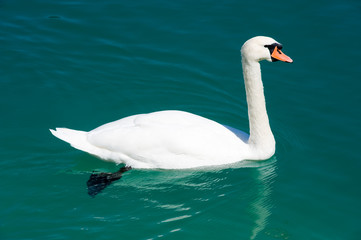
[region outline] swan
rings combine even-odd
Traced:
[[[50,129],[51,133],[56,137],[70,144],[75,148],[96,156],[103,160],[123,164],[132,168],[180,169],[195,168],[230,164],[245,160],[264,160],[270,158],[275,152],[275,140],[269,124],[261,76],[260,61],[265,60],[272,62],[280,60],[292,64],[293,60],[281,51],[282,45],[270,37],[258,36],[246,41],[241,48],[242,64],[248,110],[250,135],[241,131],[218,123],[214,121],[188,112],[173,110],[168,110],[130,116],[103,125],[88,132],[62,128]]]

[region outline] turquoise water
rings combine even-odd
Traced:
[[[361,2],[356,0],[304,1],[291,3],[284,1],[128,1],[0,0],[0,177],[0,239],[262,239],[361,239],[360,142],[361,92],[361,69],[359,65],[361,54]],[[267,161],[223,169],[175,171],[146,170],[131,170],[93,199],[87,195],[86,182],[93,171],[117,171],[119,166],[104,162],[74,149],[52,136],[47,129],[57,127],[90,130],[102,124],[133,114],[169,109],[184,110],[210,118],[224,124],[248,131],[247,111],[239,50],[244,41],[256,35],[265,35],[273,37],[284,45],[284,52],[295,60],[293,64],[263,62],[262,69],[269,118],[277,143],[276,155]]]

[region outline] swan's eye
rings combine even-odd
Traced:
[[[264,45],[264,47],[269,49],[269,50],[273,52],[274,49],[277,45],[277,47],[280,51],[283,47],[281,44],[277,43],[275,43],[268,45]]]
[[[270,45],[264,45],[265,48],[268,48],[269,52],[271,56],[272,62],[278,61],[279,60],[275,58],[271,55],[274,53],[276,46],[277,48],[278,54],[282,54],[280,50],[284,47],[280,44],[278,43],[274,43]]]

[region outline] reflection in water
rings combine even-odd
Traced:
[[[269,161],[273,161],[270,164],[262,167],[256,168],[256,179],[258,182],[257,186],[258,186],[257,192],[258,194],[254,201],[250,205],[250,209],[256,215],[255,222],[255,226],[252,231],[251,239],[255,239],[260,232],[265,229],[267,222],[268,217],[271,215],[271,208],[272,206],[270,202],[270,198],[272,193],[272,184],[274,181],[274,179],[277,175],[275,170],[276,168],[276,157],[274,157]]]
[[[191,234],[201,237],[205,229],[215,236],[223,234],[212,227],[229,228],[228,234],[236,237],[243,236],[239,239],[258,239],[260,234],[267,226],[272,208],[271,199],[274,180],[277,176],[276,171],[277,161],[275,157],[265,161],[245,161],[232,165],[218,167],[210,169],[168,170],[140,170],[136,169],[125,173],[122,179],[115,182],[107,190],[102,192],[102,198],[108,198],[118,199],[122,202],[131,201],[140,208],[135,208],[129,213],[132,217],[128,224],[142,224],[147,221],[153,231],[146,234],[146,239],[157,239],[161,236],[167,236],[175,234]],[[226,217],[234,219],[230,222],[223,222]],[[246,232],[243,226],[250,226]]]

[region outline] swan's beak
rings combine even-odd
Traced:
[[[285,62],[291,63],[294,61],[291,58],[286,55],[280,50],[279,50],[277,46],[274,49],[273,53],[271,55],[272,58]]]

